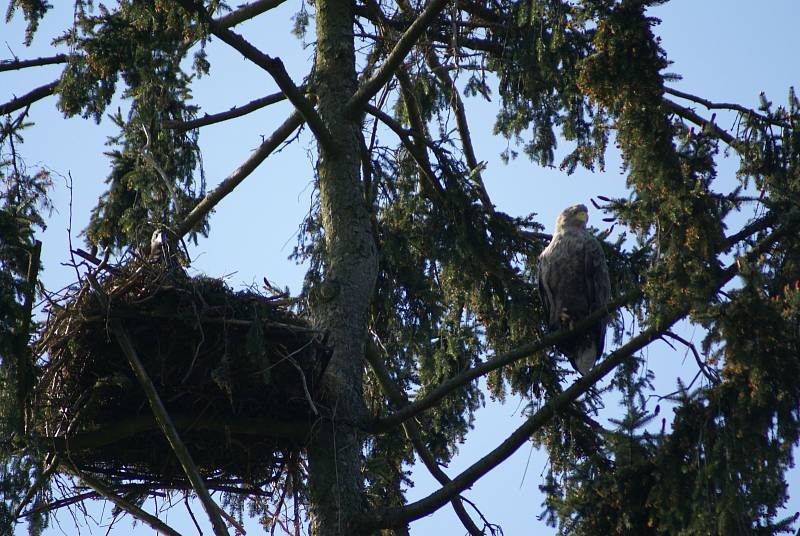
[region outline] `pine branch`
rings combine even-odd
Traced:
[[[25,107],[35,102],[53,94],[58,84],[58,80],[56,80],[37,88],[22,96],[2,104],[0,104],[0,115],[9,114],[17,110]]]
[[[574,325],[573,329],[563,329],[545,336],[537,342],[526,344],[504,353],[492,357],[480,364],[465,370],[439,384],[422,398],[417,400],[388,416],[366,424],[364,428],[369,432],[380,433],[388,431],[405,421],[433,407],[442,399],[457,389],[491,372],[516,361],[534,354],[546,348],[556,345],[562,341],[584,333],[593,327],[598,320],[631,303],[641,297],[642,293],[637,290],[624,295],[609,303],[606,307],[596,310],[590,315]]]
[[[396,408],[401,408],[410,404],[404,392],[396,386],[381,359],[374,344],[368,343],[365,354],[365,358],[373,370],[384,392]],[[403,423],[404,429],[415,450],[432,476],[443,486],[448,484],[452,481],[440,468],[434,456],[425,445],[418,425],[415,419],[409,419]],[[483,532],[474,523],[461,502],[460,497],[455,496],[450,501],[457,516],[467,531],[473,536],[481,536]]]
[[[128,359],[131,366],[145,392],[154,415],[162,431],[166,437],[200,500],[212,524],[213,529],[216,536],[228,536],[227,528],[219,514],[219,508],[211,497],[199,472],[185,445],[181,439],[152,382],[145,368],[139,358],[125,328],[119,320],[111,318],[110,323],[111,329],[121,349]],[[104,305],[104,309],[108,309],[108,298],[102,288],[90,272],[87,277],[98,299]]]
[[[178,237],[182,237],[189,232],[227,195],[249,175],[282,143],[303,123],[303,118],[300,112],[296,110],[275,130],[247,160],[225,179],[212,191],[205,196],[176,228],[175,232]]]
[[[181,132],[225,121],[231,119],[243,116],[270,105],[285,100],[286,96],[283,92],[279,92],[257,99],[253,100],[246,104],[238,107],[234,107],[227,111],[214,114],[207,114],[202,117],[188,121],[165,121],[162,126],[167,129],[171,129],[176,131]]]
[[[417,400],[388,416],[365,424],[364,429],[371,432],[380,433],[388,431],[408,419],[434,406],[440,400],[455,390],[482,376],[518,360],[534,354],[548,347],[553,346],[566,339],[571,338],[588,330],[597,320],[641,298],[642,292],[637,290],[611,301],[605,308],[595,311],[582,321],[577,323],[572,330],[560,330],[547,335],[537,342],[526,344],[504,353],[490,358],[481,364],[465,370],[438,385],[423,398]],[[724,240],[721,251],[726,252],[734,245],[746,237],[766,229],[774,224],[775,217],[771,214],[753,222]]]
[[[43,57],[26,60],[21,60],[17,59],[11,60],[4,60],[0,61],[0,72],[3,72],[41,66],[66,63],[69,57],[65,54],[56,54],[58,55],[47,57]]]
[[[345,106],[346,114],[353,116],[360,114],[367,103],[395,74],[408,53],[427,29],[429,24],[444,8],[449,0],[431,0],[419,16],[401,36],[383,64],[377,70],[373,76],[358,89]]]
[[[528,441],[531,435],[548,423],[555,415],[564,410],[600,380],[635,353],[657,339],[688,314],[691,308],[690,303],[674,310],[663,317],[660,321],[633,338],[594,367],[589,373],[578,380],[563,392],[550,400],[497,447],[457,476],[448,484],[424,498],[402,507],[387,508],[366,513],[352,522],[353,532],[365,533],[378,528],[388,528],[406,524],[432,513],[452,498],[459,494],[513,454],[517,449]],[[763,239],[744,256],[750,260],[757,258],[783,236],[795,232],[800,224],[800,218],[795,218],[790,224],[778,229]],[[738,273],[739,264],[736,260],[722,271],[716,282],[707,289],[707,297],[712,297]]]

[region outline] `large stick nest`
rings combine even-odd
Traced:
[[[178,267],[138,260],[103,277],[99,283],[109,300],[106,307],[87,283],[74,290],[65,308],[51,313],[39,343],[42,367],[34,394],[29,426],[45,437],[55,438],[76,468],[116,479],[143,481],[159,488],[186,488],[188,483],[168,443],[154,422],[148,401],[110,327],[112,318],[120,319],[194,461],[212,488],[225,489],[244,483],[257,486],[278,479],[286,463],[301,447],[298,433],[313,417],[315,388],[329,356],[322,335],[288,309],[285,298],[248,291],[234,292],[220,280],[203,277],[190,278]]]

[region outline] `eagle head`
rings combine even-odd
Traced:
[[[564,209],[558,216],[556,223],[556,232],[557,232],[567,227],[585,228],[588,221],[588,210],[586,206],[582,204],[577,204]]]

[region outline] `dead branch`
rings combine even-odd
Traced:
[[[37,88],[22,96],[2,104],[0,104],[0,115],[9,114],[17,110],[25,107],[35,102],[53,94],[58,84],[58,80],[56,80]]]
[[[69,57],[65,54],[58,54],[54,56],[35,58],[36,59],[22,60],[17,59],[11,60],[4,60],[0,61],[0,72],[4,72],[14,70],[18,70],[33,67],[65,63]]]
[[[175,230],[177,236],[182,237],[190,231],[227,195],[248,176],[303,123],[303,117],[300,112],[296,110],[261,145],[247,160],[202,199],[178,226]]]

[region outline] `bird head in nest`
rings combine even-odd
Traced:
[[[588,221],[588,210],[586,206],[582,204],[577,204],[564,209],[558,216],[556,224],[556,230],[557,232],[567,227],[585,228]]]

